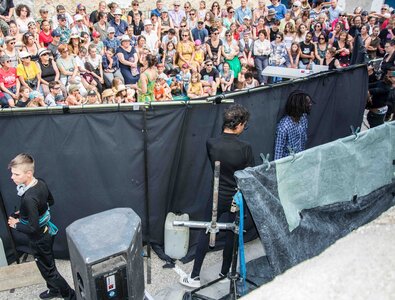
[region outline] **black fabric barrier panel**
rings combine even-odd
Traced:
[[[145,234],[144,151],[143,111],[90,112],[55,115],[45,114],[0,116],[1,136],[0,155],[0,191],[9,215],[18,205],[18,198],[7,167],[8,162],[18,153],[27,152],[33,155],[37,161],[36,172],[37,177],[45,179],[54,195],[56,204],[52,210],[53,219],[60,229],[54,248],[55,255],[61,258],[67,257],[65,228],[75,220],[105,210],[117,207],[131,207],[142,219],[144,239],[148,240]],[[212,173],[207,159],[205,142],[208,138],[220,135],[223,111],[229,104],[206,105],[158,106],[147,108],[148,164],[150,211],[150,241],[157,245],[163,245],[163,232],[166,215],[169,211],[190,213],[190,219],[199,220],[203,217],[203,211],[211,197]],[[240,137],[252,143],[256,164],[260,162],[259,153],[273,153],[276,124],[283,114],[287,97],[292,90],[301,89],[309,92],[315,102],[309,120],[308,147],[319,145],[350,134],[350,125],[356,127],[361,125],[367,90],[367,68],[359,66],[342,71],[319,75],[313,78],[295,81],[263,89],[252,90],[243,94],[226,96],[247,107],[251,113],[249,129]],[[10,241],[5,229],[6,220],[1,217],[0,235],[5,243],[8,257],[12,257]],[[196,230],[191,233],[191,250],[196,242]],[[15,234],[18,245],[23,244],[23,236]],[[27,249],[20,246],[21,251]]]
[[[277,275],[284,272],[293,266],[320,253],[340,238],[345,236],[353,230],[375,219],[383,212],[395,204],[395,181],[362,197],[357,197],[346,202],[342,202],[300,211],[301,221],[299,226],[290,233],[288,224],[279,198],[275,164],[266,172],[266,165],[248,169],[236,172],[236,179],[251,212],[261,240],[266,252],[267,260],[260,259],[255,262],[250,263],[247,269],[252,271],[248,274],[254,282],[260,285],[272,279]]]

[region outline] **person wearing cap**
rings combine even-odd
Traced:
[[[16,69],[11,66],[11,61],[9,56],[4,55],[0,57],[0,66],[1,64],[0,73],[0,86],[1,90],[4,94],[5,100],[7,101],[2,101],[2,107],[11,107],[15,106],[15,101],[17,101],[19,96],[20,84]]]
[[[235,18],[238,25],[242,25],[244,22],[244,17],[247,16],[251,19],[252,19],[252,12],[250,8],[248,7],[247,6],[247,0],[241,0],[241,6],[236,9],[235,12]]]
[[[105,1],[100,1],[98,4],[98,8],[90,13],[89,20],[89,21],[92,27],[93,26],[100,20],[99,15],[101,13],[105,13],[107,6]],[[95,29],[98,31],[100,30]],[[106,21],[107,23],[107,20]]]
[[[107,89],[103,91],[102,96],[102,103],[105,104],[111,104],[115,103],[115,95],[113,89]]]
[[[109,21],[109,25],[115,29],[115,37],[117,37],[121,36],[125,34],[128,26],[127,22],[121,19],[122,15],[122,12],[120,8],[117,8],[114,13],[114,20]]]
[[[133,0],[135,1],[132,1],[132,10],[129,11],[127,16],[127,20],[128,24],[129,24],[133,23],[135,16],[138,15],[140,16],[140,19],[144,19],[143,18],[142,12],[139,9],[139,2],[137,0]]]
[[[54,29],[59,27],[61,24],[62,23],[62,25],[67,27],[70,28],[74,21],[72,17],[66,10],[64,6],[65,5],[57,5],[56,8],[56,14],[52,16],[52,25]],[[64,18],[65,20],[64,22],[58,22]]]
[[[179,0],[175,0],[173,4],[174,9],[170,11],[169,12],[169,17],[172,19],[175,29],[178,30],[183,19],[186,19],[186,15],[184,10],[180,9],[181,2]]]
[[[157,0],[156,3],[156,8],[152,10],[151,11],[150,16],[155,15],[159,18],[161,15],[163,7],[163,0]]]
[[[92,29],[93,25],[93,24],[91,25],[89,21],[89,15],[88,15],[86,10],[86,6],[85,6],[81,3],[79,3],[76,8],[76,15],[74,17],[74,21],[77,14],[78,14],[82,16],[83,23],[90,29]]]
[[[37,91],[33,91],[29,93],[29,101],[27,105],[27,107],[41,107],[46,106],[45,101],[44,103],[44,98],[40,92]]]
[[[90,105],[99,104],[101,103],[98,96],[97,92],[93,90],[89,90],[86,99],[86,101],[82,104],[86,105]]]
[[[270,5],[269,4],[268,9],[274,9],[276,13],[276,19],[280,20],[284,18],[287,11],[286,6],[283,4],[278,0],[271,0],[272,5]]]
[[[39,68],[36,63],[31,61],[31,54],[26,51],[20,51],[19,55],[21,62],[17,67],[17,74],[21,83],[21,86],[24,86],[30,89],[30,91],[37,90],[42,90],[40,86],[41,82],[41,72]]]
[[[71,30],[67,24],[67,20],[65,14],[60,14],[56,17],[58,17],[59,26],[55,29],[60,33],[60,42],[61,44],[65,44],[69,43],[70,38],[71,34]]]
[[[302,17],[303,11],[301,8],[302,3],[298,0],[296,0],[292,5],[292,7],[290,11],[290,16],[292,19],[293,20],[297,20],[297,19]],[[284,20],[283,18],[281,21],[282,22]],[[285,18],[286,14],[287,15],[286,13],[284,17]]]
[[[194,41],[199,40],[204,43],[208,40],[209,34],[208,30],[204,27],[204,21],[203,19],[199,19],[197,25],[198,23],[197,27],[193,28],[191,32]]]
[[[153,26],[151,20],[149,19],[145,19],[144,22],[144,31],[140,34],[146,38],[146,44],[151,53],[156,55],[157,54],[159,49],[159,45],[158,34],[153,30]]]
[[[93,26],[93,30],[99,33],[100,35],[100,40],[104,42],[104,41],[107,37],[108,33],[109,26],[110,27],[107,21],[107,13],[105,12],[99,12],[98,15],[98,22],[96,22]]]
[[[120,70],[124,79],[125,84],[136,84],[140,77],[138,65],[138,56],[135,48],[131,46],[129,36],[125,35],[121,37],[121,45],[116,51],[119,62]]]
[[[93,41],[90,43],[93,45],[95,45],[97,51],[97,55],[98,54],[102,56],[104,53],[104,44],[101,40],[100,37],[100,33],[96,31],[93,31],[92,34]]]
[[[84,17],[80,14],[76,14],[74,17],[75,22],[72,24],[71,28],[73,33],[76,33],[80,35],[83,32],[89,33],[90,31],[90,30],[86,24],[84,22]],[[90,41],[90,37],[88,35],[88,37]]]
[[[120,39],[115,38],[115,28],[111,27],[109,27],[107,37],[103,42],[105,49],[105,51],[110,48],[112,48],[115,50],[117,50],[121,44]]]
[[[81,94],[79,85],[72,84],[69,88],[69,93],[65,101],[66,103],[66,105],[73,106],[80,105],[85,102],[85,100],[83,96]]]
[[[49,44],[47,48],[50,52],[51,56],[56,60],[58,57],[59,56],[58,47],[60,44],[61,33],[56,29],[51,32],[52,40],[50,44]]]

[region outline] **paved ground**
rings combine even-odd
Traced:
[[[281,300],[317,299],[332,300],[391,300],[395,299],[395,208],[394,206],[375,220],[351,233],[347,236],[339,240],[320,255],[302,263],[289,270],[261,288],[249,294],[245,299],[250,300],[262,299]]]
[[[395,299],[395,206],[374,221],[356,230],[337,242],[320,255],[305,262],[291,269],[268,284],[248,295],[246,299],[277,299],[281,300],[316,299],[328,300],[333,299],[340,300],[344,299],[363,300],[385,300]],[[152,262],[152,285],[146,285],[147,291],[157,300],[175,300],[180,299],[184,289],[178,282],[179,276],[173,269],[162,269],[164,263],[153,253]],[[0,292],[0,299],[38,299],[37,295],[45,289],[44,283],[11,291]],[[213,279],[217,276],[220,268],[221,252],[209,253],[203,267],[202,274],[203,283]],[[247,260],[263,255],[263,249],[258,239],[246,245]],[[68,261],[58,260],[57,264],[61,272],[71,284],[72,283],[70,265]],[[193,263],[186,264],[176,263],[181,272],[190,272]],[[226,290],[228,285],[223,285],[222,290]]]

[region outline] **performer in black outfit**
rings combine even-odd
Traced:
[[[254,165],[254,162],[251,145],[246,142],[239,140],[238,136],[243,132],[249,118],[249,113],[242,105],[236,104],[225,110],[223,118],[223,132],[220,137],[209,139],[206,144],[209,159],[214,170],[215,161],[220,161],[219,193],[218,200],[218,219],[225,213],[225,220],[222,222],[233,222],[235,218],[235,213],[230,212],[233,197],[236,192],[236,182],[234,176],[234,172]],[[206,252],[208,251],[209,235],[201,231],[198,244],[196,251],[194,265],[192,273],[185,277],[180,279],[180,283],[189,287],[195,288],[200,287],[200,272]],[[223,261],[220,276],[227,275],[231,265],[233,245],[233,232],[227,230],[226,235],[226,241],[223,253]],[[207,205],[205,220],[210,222],[212,211],[212,201],[210,200]]]
[[[54,200],[45,182],[34,177],[34,160],[29,154],[19,154],[10,162],[9,167],[12,174],[11,178],[17,186],[18,195],[21,199],[20,210],[9,217],[8,223],[11,228],[24,233],[28,236],[31,249],[35,259],[38,268],[41,274],[46,281],[48,290],[38,295],[42,299],[49,299],[57,297],[62,297],[65,299],[76,299],[75,292],[70,287],[63,277],[59,273],[56,267],[52,249],[54,238],[58,230],[50,220],[49,206],[54,204]]]

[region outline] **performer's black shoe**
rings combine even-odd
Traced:
[[[50,299],[54,298],[61,297],[61,294],[59,292],[55,292],[48,290],[45,291],[39,294],[39,298],[42,299]]]

